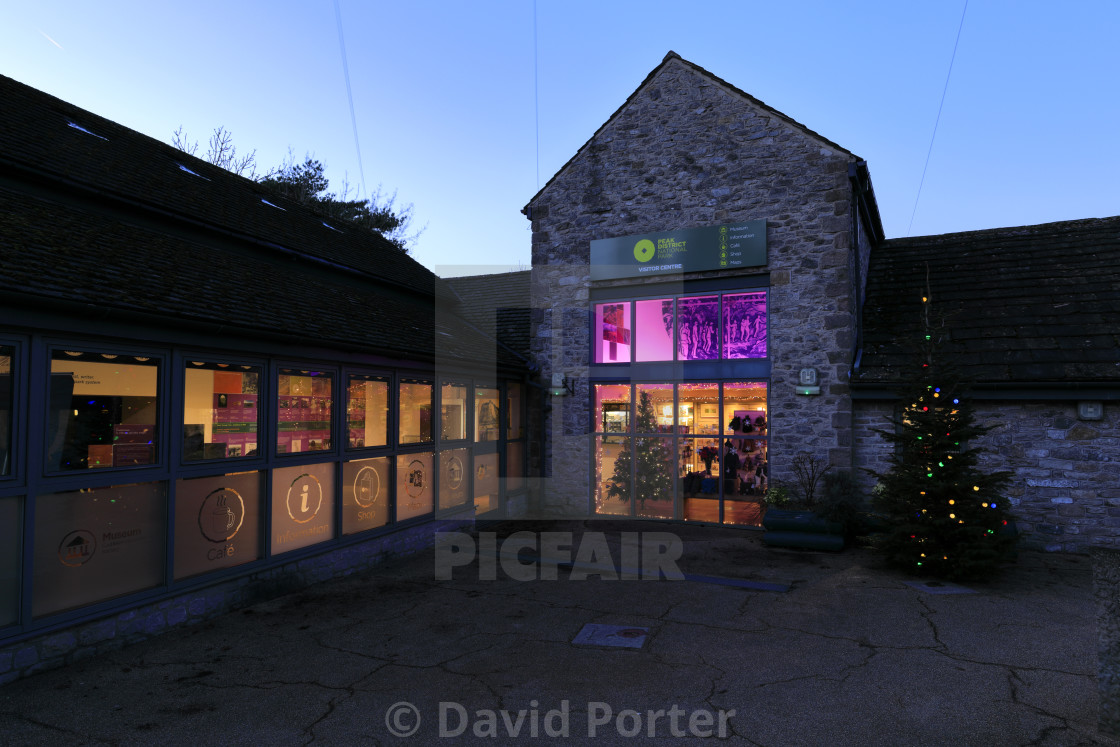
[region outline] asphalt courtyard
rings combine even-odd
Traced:
[[[927,585],[880,567],[874,554],[859,548],[836,554],[765,548],[758,533],[651,523],[504,524],[493,537],[481,534],[476,561],[466,538],[453,535],[443,549],[277,599],[0,688],[0,740],[5,744],[339,745],[546,742],[565,744],[675,743],[706,737],[746,745],[1027,745],[1118,744],[1097,734],[1096,630],[1089,557],[1027,552],[995,582],[964,587]],[[622,573],[675,564],[687,577],[682,580],[611,580],[584,564],[556,569],[538,558],[557,556],[539,543],[571,545],[573,555],[621,566]],[[520,530],[527,548],[504,568],[498,557],[508,533]],[[681,559],[671,562],[675,536],[684,547]],[[574,532],[569,544],[562,535],[543,537],[543,532]]]

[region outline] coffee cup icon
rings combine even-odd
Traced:
[[[214,509],[211,513],[211,528],[215,535],[222,536],[227,535],[229,530],[233,528],[236,522],[236,516],[232,509],[228,506],[226,494],[222,494],[218,498]]]

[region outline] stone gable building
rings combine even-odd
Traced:
[[[613,115],[523,210],[532,221],[532,291],[537,317],[532,350],[547,380],[557,375],[572,385],[574,395],[554,400],[550,423],[552,480],[544,508],[559,511],[586,507],[590,495],[601,504],[616,463],[607,452],[629,436],[588,437],[617,426],[630,435],[633,423],[602,423],[602,408],[623,405],[631,394],[611,386],[633,381],[669,387],[650,390],[661,413],[678,413],[676,424],[661,418],[655,431],[664,435],[678,478],[700,467],[699,449],[722,446],[735,411],[763,413],[767,423],[733,442],[741,456],[782,455],[769,461],[770,479],[790,480],[790,456],[802,452],[821,455],[837,467],[852,468],[852,402],[849,379],[869,252],[882,230],[865,163],[853,153],[671,52]],[[761,301],[760,350],[739,358],[680,350],[682,325],[677,325],[677,350],[616,362],[594,355],[604,305],[650,300],[675,300],[681,310],[695,298],[721,298],[725,315],[744,292]],[[765,262],[730,270],[702,266],[693,272],[592,281],[591,243],[595,240],[765,220]],[[656,509],[658,515],[690,519],[692,508],[711,519],[713,493]],[[819,394],[802,394],[801,371],[814,371]],[[644,343],[640,326],[633,348]],[[758,515],[747,512],[743,521],[754,523]]]
[[[763,496],[773,481],[794,485],[798,459],[850,471],[868,494],[874,481],[863,468],[884,469],[888,447],[874,429],[890,428],[897,406],[894,395],[919,319],[920,297],[930,292],[952,323],[945,350],[968,380],[983,423],[997,427],[983,439],[986,466],[1016,473],[1008,492],[1024,545],[1064,551],[1120,543],[1120,415],[1120,219],[1113,218],[885,241],[867,166],[858,156],[672,52],[522,210],[532,224],[532,356],[555,393],[545,420],[543,513],[557,515],[616,515],[747,525],[760,523]]]

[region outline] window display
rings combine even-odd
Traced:
[[[426,382],[406,379],[401,381],[399,389],[399,444],[427,443],[433,441],[432,426],[433,396],[433,384]]]
[[[388,509],[391,497],[390,456],[370,459],[357,460],[344,463],[342,493],[343,509],[342,528],[343,534],[350,534],[383,526],[388,523]]]
[[[187,363],[185,371],[183,459],[188,461],[253,456],[258,455],[258,434],[260,414],[259,393],[260,369],[256,367],[191,361]]]
[[[636,399],[632,429],[614,431],[611,406],[629,407],[629,384],[596,384],[594,479],[594,513],[663,518],[682,517],[686,520],[756,525],[761,521],[761,499],[768,486],[767,444],[768,436],[767,384],[763,381],[718,383],[641,383],[633,385]]]
[[[592,360],[596,363],[630,363],[631,311],[633,307],[634,362],[763,359],[767,357],[767,290],[758,290],[706,295],[607,302],[595,304],[595,324],[592,341]]]
[[[397,455],[397,497],[396,516],[398,521],[430,513],[434,510],[433,473],[432,475],[433,456],[431,452]]]
[[[677,302],[677,318],[678,360],[713,360],[719,358],[719,298],[715,296],[680,298]]]
[[[594,429],[599,432],[612,433],[629,431],[630,385],[626,384],[598,384],[594,385],[595,401]]]
[[[330,372],[290,369],[281,369],[278,378],[278,414],[277,453],[282,454],[328,450],[332,448],[331,434],[333,421],[333,376]]]
[[[166,527],[167,485],[161,481],[40,495],[35,499],[32,614],[39,617],[158,586],[164,582]]]
[[[441,423],[440,432],[442,440],[463,440],[467,438],[467,386],[460,384],[444,383],[441,389]]]
[[[276,555],[331,539],[334,534],[334,462],[274,469],[272,477],[272,523],[271,532],[272,554]]]
[[[499,412],[499,393],[497,388],[487,387],[475,387],[475,442],[486,442],[498,440]]]
[[[347,400],[347,448],[359,448],[383,446],[388,445],[388,430],[389,384],[386,378],[367,375],[350,375],[348,379]]]
[[[232,474],[176,480],[174,578],[181,579],[218,569],[240,565],[261,558],[260,513],[261,472],[252,471]]]
[[[148,357],[56,350],[52,352],[48,422],[47,467],[52,470],[70,470],[155,464],[158,442],[158,400],[159,362]]]
[[[627,484],[618,482],[617,478],[628,469],[618,467],[620,462],[629,461],[630,437],[613,437],[597,436],[595,454],[594,513],[602,515],[630,515],[629,500],[623,500],[623,493]]]
[[[629,302],[595,304],[595,325],[593,333],[594,354],[593,361],[599,363],[630,363],[631,327],[631,311]]]
[[[767,358],[767,316],[765,291],[752,293],[728,294],[723,295],[723,333],[724,359]]]

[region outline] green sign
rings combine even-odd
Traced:
[[[767,263],[766,220],[756,220],[711,227],[686,229],[591,241],[591,280],[598,280],[676,274],[691,272],[762,266]]]

